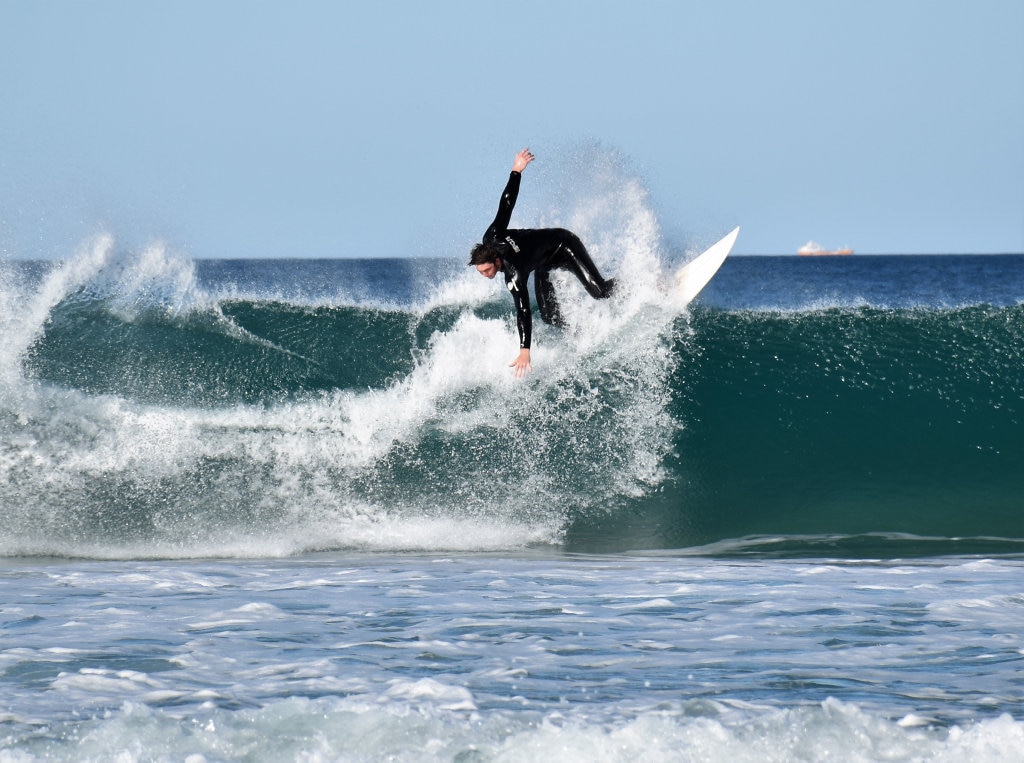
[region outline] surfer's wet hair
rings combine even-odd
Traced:
[[[468,264],[472,266],[493,263],[499,258],[504,256],[504,248],[501,244],[490,242],[484,242],[476,245],[471,251],[471,256]]]

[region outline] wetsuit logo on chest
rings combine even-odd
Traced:
[[[506,286],[510,292],[518,292],[519,288],[519,276],[518,272],[514,267],[507,263],[505,264],[506,278]]]
[[[511,236],[506,236],[505,241],[510,245],[514,252],[520,253],[520,248],[512,238]]]

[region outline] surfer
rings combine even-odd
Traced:
[[[485,277],[491,279],[501,272],[515,304],[521,351],[511,365],[518,378],[532,370],[530,358],[532,315],[527,284],[528,275],[533,271],[538,306],[542,320],[551,325],[564,326],[550,278],[550,270],[561,269],[573,272],[594,299],[608,298],[613,290],[614,279],[603,279],[580,239],[570,231],[562,228],[532,229],[508,229],[509,224],[520,186],[522,172],[535,157],[528,149],[524,149],[515,156],[509,179],[501,197],[497,214],[480,243],[473,248],[469,264],[475,267]]]

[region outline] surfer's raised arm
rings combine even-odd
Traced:
[[[529,149],[525,148],[515,155],[511,174],[501,196],[496,216],[481,240],[485,243],[503,242],[506,237],[506,231],[510,223],[512,214],[519,192],[522,171],[535,158]]]

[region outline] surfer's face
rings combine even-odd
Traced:
[[[483,263],[476,266],[476,268],[480,274],[489,279],[493,279],[500,269],[501,264],[499,258],[495,262]]]

